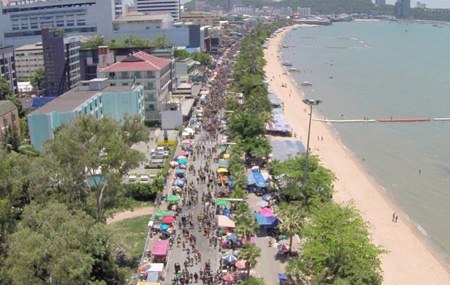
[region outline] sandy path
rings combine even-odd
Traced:
[[[382,193],[382,187],[373,180],[363,169],[358,162],[334,134],[328,125],[320,122],[312,121],[310,147],[313,153],[318,154],[324,166],[332,170],[338,178],[335,187],[334,199],[339,202],[353,201],[354,205],[359,209],[363,218],[370,223],[370,230],[375,244],[382,246],[390,252],[382,256],[382,268],[384,272],[384,284],[419,284],[450,284],[450,276],[447,265],[437,258],[427,246],[425,241],[411,224],[404,219],[399,208]],[[270,40],[269,48],[264,51],[267,62],[265,70],[267,77],[271,79],[270,84],[284,104],[286,118],[302,141],[306,142],[308,123],[308,107],[301,102],[303,94],[294,84],[290,77],[283,74],[285,71],[278,57],[279,46],[285,33],[290,29],[286,30]],[[393,211],[399,215],[399,222],[395,223],[391,221]],[[319,136],[323,137],[323,141],[317,140]],[[288,87],[280,87],[284,83]]]
[[[132,210],[121,212],[116,214],[112,217],[107,219],[107,225],[119,222],[120,221],[128,219],[152,214],[154,210],[154,207],[141,207],[143,208],[139,208]]]

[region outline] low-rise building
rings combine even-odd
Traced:
[[[31,142],[33,146],[36,150],[41,151],[45,141],[53,138],[55,129],[62,125],[70,123],[72,119],[85,115],[92,115],[99,119],[105,117],[110,117],[120,122],[125,116],[144,115],[144,96],[143,87],[138,85],[130,86],[109,86],[108,79],[93,79],[93,80],[81,82],[79,86],[70,90],[29,114],[28,117],[28,124]]]
[[[175,66],[177,81],[179,83],[188,82],[192,80],[199,72],[198,73],[197,67],[201,64],[191,58],[186,58],[184,59],[177,59],[175,62]]]
[[[19,81],[29,81],[37,69],[44,68],[44,63],[43,46],[41,42],[33,44],[25,45],[15,49],[16,71],[16,75]]]
[[[0,100],[0,138],[1,142],[6,143],[10,134],[10,132],[15,130],[18,131],[20,126],[19,121],[19,117],[17,108],[11,101],[7,100]]]
[[[145,120],[149,123],[159,123],[161,119],[160,111],[165,109],[169,98],[169,90],[172,83],[172,65],[170,60],[153,56],[141,51],[132,54],[119,62],[113,63],[106,67],[99,70],[99,77],[108,78],[111,86],[123,86],[140,85],[144,87]]]
[[[183,12],[180,19],[183,23],[190,23],[202,26],[218,26],[220,23],[220,16],[217,14],[210,13],[206,12]]]

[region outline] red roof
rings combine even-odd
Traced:
[[[141,51],[131,55],[125,59],[120,62],[117,62],[101,70],[102,73],[111,72],[116,72],[139,71],[160,71],[166,67],[170,64],[170,60],[157,57],[151,55]]]

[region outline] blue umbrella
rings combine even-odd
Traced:
[[[181,164],[182,164],[186,165],[187,163],[187,159],[185,158],[180,158],[179,160],[178,158],[178,163]]]
[[[164,223],[160,225],[160,229],[164,231],[168,229],[170,226],[168,224],[164,224]]]
[[[237,261],[237,257],[231,253],[227,253],[229,254],[225,254],[222,258],[224,260],[229,263],[233,263]]]
[[[223,216],[224,215],[228,217],[231,215],[231,211],[229,209],[225,209],[223,212]]]
[[[235,233],[234,233],[227,235],[227,237],[228,240],[236,241],[237,239],[237,237]]]

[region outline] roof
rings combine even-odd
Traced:
[[[116,72],[139,71],[159,71],[167,67],[171,62],[170,60],[150,55],[142,51],[134,53],[123,60],[115,63],[99,71],[103,73],[110,72]]]
[[[0,103],[0,116],[2,116],[16,109],[16,107],[11,101],[7,100],[1,100]]]
[[[37,50],[43,50],[43,46],[41,42],[38,43],[33,44],[29,44],[25,45],[19,47],[15,49],[16,53],[18,51]]]
[[[61,113],[73,111],[74,110],[92,97],[99,93],[108,92],[122,92],[131,90],[129,86],[110,86],[112,87],[107,87],[101,90],[80,90],[76,88],[70,90],[41,107],[30,114],[47,114],[53,112],[61,112]]]

